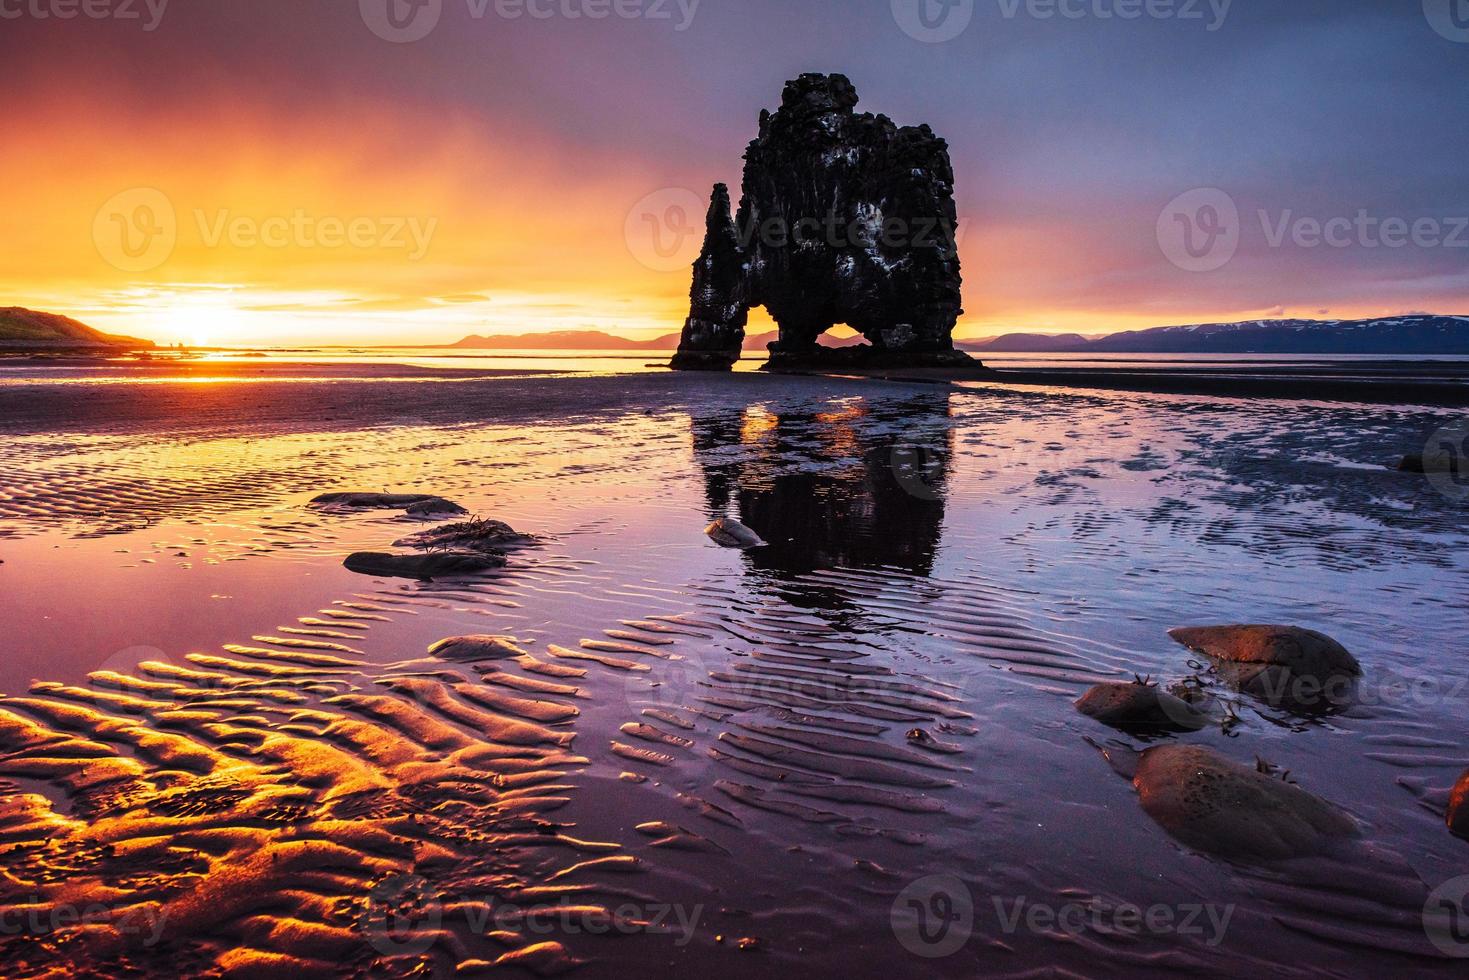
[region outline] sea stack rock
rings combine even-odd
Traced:
[[[747,271],[739,237],[730,210],[728,187],[723,183],[715,185],[706,220],[706,235],[701,253],[694,266],[690,313],[683,330],[680,346],[671,366],[683,370],[728,370],[739,360],[748,316]]]
[[[707,220],[705,245],[694,267],[691,309],[672,368],[727,369],[739,358],[749,308],[764,305],[780,329],[767,367],[980,367],[979,363],[953,347],[952,331],[962,309],[953,172],[946,143],[927,126],[899,127],[884,115],[856,114],[857,92],[845,75],[806,74],[787,84],[779,110],[761,113],[759,136],[746,149],[741,204],[733,220],[726,186],[715,185]],[[835,350],[817,345],[817,337],[839,323],[860,332],[869,344]]]

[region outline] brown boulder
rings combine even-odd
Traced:
[[[420,579],[473,574],[503,567],[506,563],[505,556],[480,552],[446,551],[416,554],[400,554],[365,552],[354,553],[345,559],[344,565],[351,571],[366,575]]]
[[[1324,710],[1348,702],[1352,681],[1363,673],[1354,656],[1329,636],[1314,630],[1285,625],[1227,625],[1174,629],[1168,633],[1174,640],[1227,666],[1221,673],[1241,689],[1276,704],[1299,708]]]
[[[1271,861],[1322,853],[1338,841],[1357,836],[1357,825],[1343,811],[1295,785],[1238,764],[1209,749],[1200,746],[1166,745],[1149,749],[1139,756],[1133,781],[1144,811],[1173,837],[1188,846],[1233,860]]]
[[[1458,836],[1469,839],[1469,771],[1466,771],[1460,779],[1452,791],[1447,813],[1447,822],[1451,832]]]
[[[1111,727],[1125,730],[1193,731],[1204,727],[1208,722],[1208,716],[1191,704],[1151,684],[1136,681],[1127,683],[1101,683],[1088,690],[1074,705],[1080,713]]]

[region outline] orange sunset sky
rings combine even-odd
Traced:
[[[355,3],[198,2],[170,4],[151,31],[130,22],[26,17],[0,22],[0,54],[7,66],[0,303],[67,313],[101,329],[173,344],[236,345],[447,343],[466,335],[590,328],[644,339],[680,329],[699,233],[677,235],[680,220],[699,225],[711,182],[738,184],[742,152],[761,108],[776,106],[784,80],[806,70],[845,71],[857,85],[865,107],[907,123],[928,122],[951,142],[958,184],[967,338],[1017,330],[1096,333],[1166,324],[1282,315],[1345,317],[1469,309],[1468,247],[1271,244],[1265,227],[1287,216],[1440,219],[1464,213],[1457,144],[1441,131],[1450,86],[1431,83],[1442,55],[1463,71],[1469,52],[1420,33],[1422,24],[1347,4],[1329,39],[1269,10],[1238,10],[1239,30],[1156,24],[1071,25],[990,21],[940,45],[905,36],[881,2],[858,14],[834,2],[733,4],[707,0],[685,20],[494,20],[447,2],[435,32],[409,44],[375,37]],[[1239,251],[1219,269],[1193,273],[1170,262],[1158,228],[1170,201],[1193,188],[1224,188],[1240,209]],[[1363,132],[1355,100],[1385,72],[1403,97],[1387,131]],[[1250,63],[1289,49],[1293,63],[1265,84]],[[1417,53],[1360,55],[1389,36],[1413,34]],[[156,254],[119,252],[124,231],[140,249],[145,229]]]

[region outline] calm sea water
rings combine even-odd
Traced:
[[[580,350],[463,351],[438,348],[365,348],[331,347],[254,350],[223,350],[181,355],[163,350],[146,359],[124,358],[94,361],[35,359],[0,360],[0,382],[30,380],[77,380],[201,378],[213,375],[219,378],[283,380],[411,377],[415,368],[429,376],[439,373],[521,372],[578,373],[645,373],[665,370],[672,351]],[[1185,355],[1171,354],[1109,355],[1000,353],[975,355],[996,369],[1050,370],[1207,372],[1254,376],[1325,376],[1346,378],[1394,376],[1463,380],[1469,373],[1469,356],[1424,357],[1413,355]],[[734,369],[738,372],[757,371],[765,357],[749,351]]]

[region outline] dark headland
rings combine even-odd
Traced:
[[[155,347],[152,341],[104,333],[67,316],[17,307],[0,308],[0,350],[95,351],[102,348],[123,349],[146,349]]]

